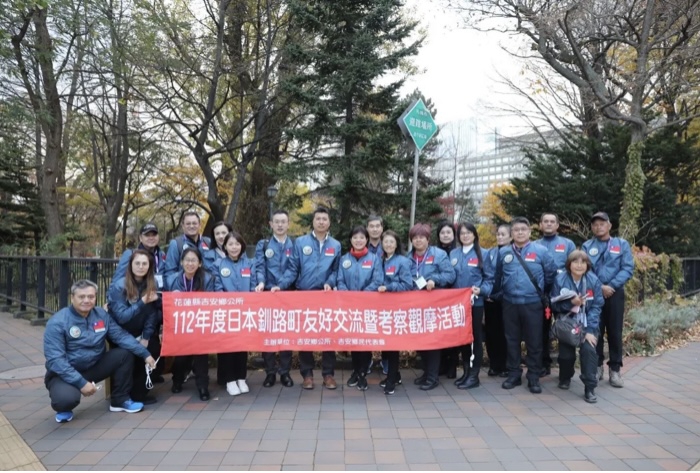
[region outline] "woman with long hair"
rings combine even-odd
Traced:
[[[162,320],[162,304],[157,292],[158,288],[155,276],[155,263],[152,254],[142,249],[136,249],[131,253],[124,277],[113,282],[108,294],[109,313],[116,322],[138,340],[143,346],[148,348],[152,356],[156,359],[160,356],[160,343],[148,343],[153,337],[160,337],[156,330]],[[133,384],[130,395],[132,400],[146,404],[156,403],[156,398],[147,395],[145,369],[142,365],[142,359],[135,360],[133,372]]]
[[[212,292],[214,288],[214,281],[210,273],[204,269],[202,256],[198,248],[188,247],[183,250],[180,263],[181,269],[170,277],[167,283],[168,290],[174,292]],[[193,355],[177,356],[174,361],[172,369],[173,386],[170,390],[174,393],[180,393],[187,374],[192,370],[195,377],[195,382],[201,401],[207,401],[211,398],[208,388],[209,383],[208,364],[208,355]]]
[[[227,256],[218,262],[215,278],[215,292],[254,292],[257,283],[254,261],[245,255],[246,243],[241,234],[234,230],[227,234],[224,240],[223,245]],[[248,355],[246,351],[237,352],[219,353],[217,357],[218,361],[218,383],[226,386],[227,391],[230,395],[235,396],[249,392],[249,388],[246,382]]]
[[[379,293],[394,292],[400,292],[412,290],[413,286],[413,281],[411,275],[411,262],[403,255],[402,246],[397,234],[393,230],[388,230],[383,233],[381,243],[383,252],[382,257],[382,266],[383,280],[381,284],[377,289]],[[399,368],[399,351],[384,351],[383,354],[386,357],[388,365],[388,373],[386,378],[380,382],[380,387],[384,388],[385,395],[393,395],[395,392],[395,386],[402,383]]]
[[[337,291],[376,291],[382,282],[381,265],[381,259],[374,253],[370,252],[368,248],[369,234],[364,226],[355,226],[350,233],[350,251],[340,258],[337,279]],[[368,386],[366,378],[366,372],[372,358],[372,351],[351,351],[353,371],[347,382],[348,387],[355,387],[359,390],[366,390]]]
[[[215,223],[211,231],[211,248],[203,253],[205,269],[215,275],[217,262],[226,257],[226,253],[223,244],[226,235],[234,230],[228,222],[220,221]]]
[[[430,291],[436,288],[450,288],[455,280],[455,273],[448,256],[444,250],[430,245],[430,226],[419,223],[410,228],[409,237],[413,247],[408,256],[411,263],[411,274],[414,279],[413,289]],[[424,367],[424,373],[414,380],[414,384],[419,385],[421,390],[431,390],[439,386],[440,350],[425,350],[420,352]]]
[[[461,223],[458,227],[458,235],[460,246],[451,251],[450,258],[456,274],[454,288],[472,288],[472,321],[473,343],[457,347],[457,353],[461,353],[464,371],[462,377],[458,378],[455,383],[459,389],[471,389],[480,386],[479,373],[483,359],[483,334],[484,298],[489,295],[493,286],[494,273],[489,260],[485,258],[479,243],[479,236],[475,226],[471,223]]]

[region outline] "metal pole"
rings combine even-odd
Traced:
[[[417,193],[418,175],[419,159],[420,151],[417,146],[414,146],[414,165],[413,174],[412,193],[411,204],[410,225],[409,229],[413,227],[415,223],[416,205]],[[410,252],[411,243],[409,239],[408,246]]]

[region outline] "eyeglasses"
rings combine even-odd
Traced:
[[[199,262],[199,260],[197,259],[185,259],[184,258],[183,263],[188,263],[193,264],[191,263],[198,264]]]
[[[79,295],[74,295],[72,296],[79,300],[94,300],[96,299],[96,295],[94,294],[90,294],[84,295],[86,294],[83,294]]]

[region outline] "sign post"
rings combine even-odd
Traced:
[[[419,159],[420,153],[430,140],[437,133],[438,128],[430,112],[420,97],[412,103],[404,112],[397,121],[400,128],[405,136],[412,138],[415,148],[414,153],[414,166],[412,190],[411,210],[410,219],[410,229],[415,223],[416,203],[418,176]]]

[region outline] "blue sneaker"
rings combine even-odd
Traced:
[[[55,415],[55,419],[57,423],[65,423],[70,422],[73,418],[73,413],[72,411],[69,411],[65,412],[59,412]]]
[[[118,406],[110,405],[110,412],[120,412],[135,413],[140,412],[144,408],[144,404],[140,402],[136,402],[130,399],[128,399]]]

